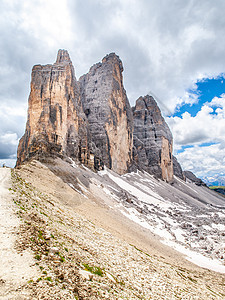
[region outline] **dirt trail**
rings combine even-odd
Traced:
[[[29,299],[29,291],[24,289],[23,286],[32,278],[36,275],[38,276],[34,260],[30,252],[26,251],[17,254],[15,247],[16,238],[20,223],[19,217],[16,214],[16,206],[13,201],[10,191],[9,192],[11,177],[11,170],[7,168],[0,168],[0,238],[0,299]]]

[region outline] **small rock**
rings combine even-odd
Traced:
[[[59,250],[57,247],[52,247],[51,249],[50,247],[49,253],[51,254],[55,254],[60,251]]]
[[[116,281],[112,275],[110,273],[106,272],[105,273],[106,277],[114,283],[116,283]]]
[[[50,231],[46,231],[45,234],[45,238],[46,240],[50,240],[51,236],[51,232]]]
[[[87,280],[92,280],[93,276],[93,274],[88,271],[84,270],[79,270],[79,274],[84,278]]]
[[[110,290],[110,286],[106,284],[102,284],[101,287],[102,291],[103,290],[109,291]]]

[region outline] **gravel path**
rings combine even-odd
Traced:
[[[23,288],[27,281],[33,277],[38,275],[36,269],[35,262],[30,252],[27,250],[21,253],[18,253],[15,248],[17,234],[20,224],[20,220],[16,213],[17,208],[12,199],[10,191],[11,170],[7,168],[0,168],[0,242],[0,299],[29,299],[29,291]]]

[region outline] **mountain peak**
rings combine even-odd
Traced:
[[[71,62],[71,61],[68,51],[63,49],[59,49],[58,52],[56,62],[56,64],[64,62]]]
[[[123,71],[123,65],[121,60],[118,55],[117,55],[113,52],[109,54],[108,54],[102,59],[102,63],[106,63],[119,64],[120,70],[122,73]]]

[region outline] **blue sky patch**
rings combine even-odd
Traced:
[[[200,81],[196,83],[198,89],[194,90],[190,90],[187,92],[198,95],[198,102],[193,104],[185,104],[178,108],[176,112],[175,112],[173,116],[181,117],[183,113],[188,112],[193,118],[201,109],[201,107],[205,104],[203,103],[209,102],[215,97],[219,97],[222,95],[221,94],[225,93],[225,80],[224,75],[222,75],[214,79],[207,79],[209,78]],[[213,108],[213,113],[215,113],[216,108],[217,107]]]
[[[179,154],[180,153],[184,152],[184,150],[188,148],[192,148],[195,146],[191,145],[184,145],[186,146],[181,146],[181,148],[180,149],[176,151],[175,155]]]

